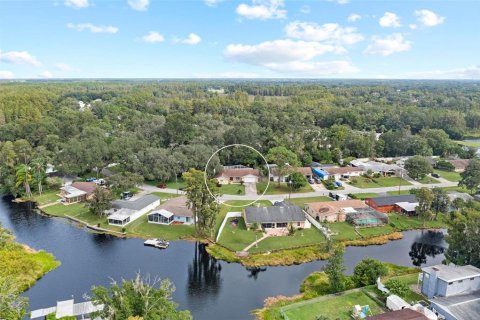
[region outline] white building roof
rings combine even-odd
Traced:
[[[86,194],[86,192],[76,188],[70,185],[68,185],[61,188],[68,194],[65,194],[65,198],[70,198],[75,197],[82,196]]]
[[[437,277],[445,281],[450,282],[456,281],[468,278],[480,276],[480,269],[475,267],[471,265],[460,266],[450,265],[436,265],[432,266],[423,268],[421,270],[429,274],[436,273]]]
[[[418,202],[413,203],[407,202],[399,202],[394,204],[398,206],[401,208],[406,211],[410,212],[411,211],[415,211],[417,206],[418,206]]]
[[[169,218],[173,216],[174,214],[166,210],[162,209],[159,210],[155,211],[154,211],[148,214],[148,216],[155,214],[159,214],[165,217],[165,218]]]

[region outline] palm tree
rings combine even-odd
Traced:
[[[34,159],[31,164],[32,164],[33,172],[33,177],[38,186],[38,191],[40,195],[42,194],[43,190],[43,188],[42,183],[45,177],[45,175],[46,167],[44,162],[43,159]]]
[[[23,184],[26,194],[27,198],[31,198],[32,196],[30,185],[32,181],[32,177],[31,168],[29,165],[25,164],[20,164],[16,169],[16,185],[17,189],[21,184]]]

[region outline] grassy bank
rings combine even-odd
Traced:
[[[3,277],[13,279],[15,284],[18,286],[19,291],[23,291],[29,288],[39,279],[47,273],[60,265],[53,255],[44,251],[36,251],[13,241],[13,237],[9,236],[8,238],[0,241],[0,277]],[[6,232],[0,225],[0,232]]]

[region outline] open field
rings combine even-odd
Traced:
[[[373,188],[386,187],[401,186],[412,185],[409,182],[399,177],[389,177],[373,178],[359,177],[355,177],[349,184],[358,188]],[[355,183],[353,182],[358,181]]]
[[[290,190],[290,189],[287,183],[282,183],[278,184],[278,182],[272,182],[274,181],[270,182],[269,186],[265,194],[268,195],[285,194],[289,194]],[[310,185],[307,184],[306,186],[301,188],[297,190],[291,190],[291,193],[301,193],[312,192],[313,190]],[[260,182],[256,184],[257,190],[257,194],[261,195],[267,186],[267,182]]]

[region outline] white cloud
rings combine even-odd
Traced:
[[[445,17],[441,17],[441,16],[429,10],[424,9],[422,10],[417,10],[413,13],[417,16],[418,23],[426,27],[431,27],[442,24],[445,21]]]
[[[254,78],[265,77],[257,73],[249,72],[243,72],[229,71],[231,72],[210,73],[199,73],[194,75],[195,78],[219,78],[240,79],[245,79]]]
[[[277,40],[265,42],[255,45],[231,44],[226,47],[224,54],[227,59],[243,63],[264,67],[272,71],[293,74],[299,74],[313,76],[320,76],[330,74],[356,73],[357,69],[348,61],[330,61],[324,62],[314,61],[315,58],[326,53],[338,53],[338,48],[337,46],[310,41],[298,41],[287,39],[285,40]]]
[[[40,66],[41,64],[36,58],[26,51],[17,51],[1,52],[0,50],[0,62],[2,62],[14,64],[26,64],[34,66]]]
[[[335,3],[342,5],[347,4],[351,1],[349,0],[327,0],[330,2],[337,2]]]
[[[190,33],[186,39],[180,40],[180,42],[191,45],[196,45],[200,43],[201,41],[201,37],[194,33]]]
[[[403,35],[399,33],[396,33],[389,35],[384,38],[376,37],[373,38],[373,42],[368,46],[364,52],[366,54],[387,56],[397,52],[401,52],[410,50],[411,46],[411,42],[404,39]]]
[[[78,9],[81,8],[85,8],[90,6],[88,5],[90,5],[88,0],[65,0],[64,3],[66,6]]]
[[[204,3],[208,6],[213,7],[220,3],[221,2],[225,0],[204,0]]]
[[[57,63],[55,66],[56,69],[64,72],[71,71],[74,69],[69,65],[65,63]]]
[[[66,25],[68,28],[78,30],[76,31],[81,31],[88,30],[93,33],[106,33],[113,34],[117,33],[119,29],[116,27],[112,26],[94,25],[90,23],[84,23],[76,24],[70,23]]]
[[[40,78],[46,78],[44,79],[52,78],[53,76],[53,74],[52,73],[48,71],[44,71],[37,75]]]
[[[409,24],[409,28],[413,30],[417,29],[419,27],[415,24]]]
[[[154,31],[150,31],[147,35],[142,36],[142,40],[145,42],[150,43],[159,43],[164,41],[165,39],[163,35],[162,35],[158,32]]]
[[[0,79],[13,79],[14,77],[14,76],[13,72],[10,71],[0,70]]]
[[[385,12],[385,13],[379,20],[379,22],[380,26],[385,27],[399,27],[401,26],[400,19],[395,13],[389,12]]]
[[[347,19],[348,22],[355,22],[361,19],[361,16],[358,14],[353,13],[349,15]]]
[[[315,23],[295,21],[288,24],[285,28],[286,33],[288,37],[309,41],[316,41],[329,43],[339,45],[350,45],[358,42],[364,39],[363,35],[356,32],[356,28],[352,27],[343,27],[335,23],[330,23],[319,25]]]
[[[306,5],[305,5],[301,7],[300,12],[304,14],[308,14],[312,11],[311,10],[310,6]]]
[[[286,18],[287,11],[281,8],[285,7],[284,0],[252,0],[252,5],[241,3],[236,9],[237,14],[247,19],[258,19],[262,20],[275,19],[281,19]]]
[[[437,70],[433,71],[421,72],[409,73],[401,76],[401,78],[429,79],[460,79],[469,80],[480,79],[480,64],[475,66],[470,66],[465,68],[461,68],[448,70]]]
[[[149,3],[151,1],[147,0],[128,0],[128,5],[133,9],[139,11],[145,11],[148,9]]]

